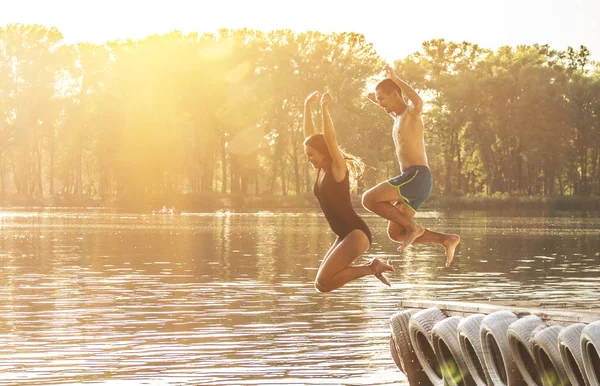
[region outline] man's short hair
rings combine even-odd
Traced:
[[[388,78],[386,78],[378,83],[375,89],[378,90],[382,89],[381,90],[387,94],[389,94],[393,92],[393,91],[397,91],[400,96],[402,96],[402,92],[400,88],[392,79]]]

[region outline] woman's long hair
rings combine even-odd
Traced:
[[[364,164],[360,158],[344,151],[344,150],[340,148],[341,153],[344,158],[349,171],[350,189],[354,189],[357,185],[357,181],[361,178],[365,168]],[[319,133],[310,136],[305,139],[304,144],[310,146],[325,156],[327,161],[331,164],[332,162],[332,158],[328,148],[323,134]]]

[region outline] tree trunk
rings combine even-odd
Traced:
[[[280,173],[281,187],[282,195],[285,196],[287,195],[286,183],[285,172],[285,158],[283,157],[281,157],[280,162],[281,163],[280,168]]]
[[[35,170],[34,179],[35,192],[38,193],[40,198],[43,198],[43,189],[42,174],[42,170],[41,153],[39,150],[39,144],[36,144],[35,149]]]
[[[4,150],[0,150],[0,193],[3,199],[5,195],[5,188],[6,190],[5,184],[6,164],[6,158]]]
[[[582,145],[580,152],[580,166],[581,170],[580,181],[580,190],[579,195],[588,195],[587,170],[587,151],[586,147]]]
[[[222,174],[221,178],[222,182],[222,187],[221,192],[226,194],[227,190],[227,159],[224,136],[222,134],[220,143],[221,159],[221,164]]]
[[[306,191],[309,192],[311,191],[312,183],[310,174],[309,169],[308,163],[305,163],[303,169],[304,169],[305,183]]]
[[[590,194],[594,195],[600,193],[600,186],[598,177],[600,177],[598,171],[599,150],[596,146],[592,153],[591,165],[590,166],[591,170],[590,172],[591,180],[595,182],[594,186],[590,186]]]
[[[235,162],[232,156],[230,156],[229,159],[230,160],[229,167],[229,175],[230,179],[229,184],[230,190],[230,194],[237,193],[236,179],[236,175],[237,171],[234,164]]]
[[[26,174],[24,172],[26,164],[26,159],[22,159],[21,155],[19,154],[17,149],[17,154],[13,157],[19,159],[15,163],[14,158],[12,163],[13,173],[13,178],[16,188],[17,194],[23,195],[29,193],[26,184],[25,185],[26,180],[22,174]]]
[[[457,184],[458,188],[464,192],[465,188],[463,187],[462,170],[462,164],[461,151],[460,147],[457,147]]]
[[[49,193],[52,197],[53,196],[55,195],[54,184],[54,165],[55,147],[55,143],[54,132],[50,139],[49,150],[49,175],[48,179],[49,185]]]
[[[300,174],[298,158],[298,151],[297,146],[293,146],[293,161],[292,159],[294,169],[295,183],[295,194],[299,196],[302,192],[300,180]]]
[[[452,185],[451,180],[452,170],[451,166],[452,162],[451,161],[451,155],[447,154],[446,155],[445,159],[446,167],[445,183],[444,190],[444,194],[448,195],[452,193]]]
[[[83,144],[83,136],[80,130],[78,133],[77,144],[75,164],[76,168],[76,194],[77,198],[81,198],[83,194],[82,187],[82,165],[83,161],[82,157],[83,149],[82,150]]]

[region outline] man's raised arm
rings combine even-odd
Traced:
[[[415,90],[409,85],[405,82],[400,79],[396,74],[393,68],[389,66],[385,66],[385,71],[389,78],[393,80],[400,88],[403,94],[412,102],[412,106],[409,106],[409,112],[416,114],[421,114],[423,107],[423,102],[421,98]]]

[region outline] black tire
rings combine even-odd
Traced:
[[[507,334],[511,353],[516,364],[523,378],[528,386],[542,386],[541,376],[533,355],[531,340],[535,334],[536,329],[547,327],[541,319],[533,314],[520,319],[509,326]]]
[[[410,339],[416,355],[425,373],[433,386],[442,386],[444,381],[440,366],[433,348],[431,334],[432,329],[435,324],[448,316],[437,308],[433,307],[419,311],[410,317],[409,326]]]
[[[480,333],[483,355],[484,353],[485,364],[489,373],[493,386],[523,386],[524,382],[520,373],[511,355],[507,336],[508,327],[518,319],[516,315],[509,311],[498,311],[490,314],[483,318],[480,327]]]
[[[457,327],[457,333],[460,347],[467,367],[476,386],[488,386],[492,384],[485,362],[481,343],[480,328],[481,322],[486,315],[480,314],[475,314],[464,318],[460,321]]]
[[[415,354],[410,338],[409,329],[409,321],[414,312],[412,311],[403,311],[395,313],[390,319],[391,337],[391,345],[395,350],[397,355],[394,359],[398,367],[406,376],[411,385],[431,386],[430,382]],[[392,350],[392,357],[394,357],[394,353]]]
[[[555,325],[541,330],[534,335],[532,339],[533,352],[537,367],[541,375],[543,386],[569,386],[570,382],[563,364],[558,347],[558,335],[565,328],[559,325]]]
[[[581,345],[580,341],[582,331],[586,325],[582,323],[577,323],[566,327],[558,334],[558,346],[561,358],[567,374],[572,386],[589,386],[588,380],[586,376],[581,349]]]
[[[590,386],[600,386],[600,321],[599,321],[588,324],[582,331],[581,336],[581,348],[585,371],[588,381]]]
[[[465,363],[458,339],[457,329],[458,325],[462,318],[458,316],[453,316],[444,319],[434,325],[432,331],[432,341],[435,353],[440,364],[444,379],[446,384],[450,386],[474,386],[475,384]]]

